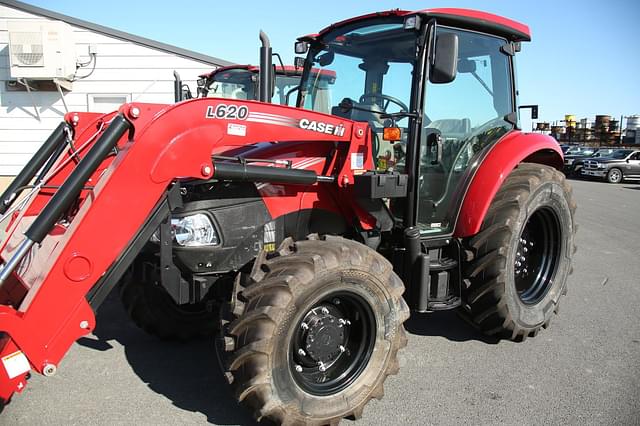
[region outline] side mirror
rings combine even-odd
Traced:
[[[531,109],[531,119],[538,119],[538,105],[522,105],[517,108],[522,109]]]
[[[458,35],[451,33],[444,33],[437,36],[435,44],[435,56],[430,71],[429,80],[435,84],[444,84],[452,82],[456,78],[458,58]]]
[[[334,61],[335,55],[333,51],[329,51],[325,53],[318,57],[318,64],[323,67],[329,65]]]

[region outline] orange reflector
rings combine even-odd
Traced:
[[[387,141],[397,141],[401,140],[401,129],[398,127],[385,127],[383,130],[383,139]]]

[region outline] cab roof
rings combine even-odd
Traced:
[[[210,72],[199,75],[199,78],[210,78],[217,74],[227,71],[234,70],[246,70],[257,74],[259,71],[259,67],[251,65],[232,65],[230,66],[220,67]],[[297,68],[292,65],[288,65],[282,66],[278,65],[274,67],[277,75],[301,76],[303,72],[303,68]],[[322,76],[335,77],[336,75],[335,71],[329,70],[318,70],[314,68],[312,71],[317,73],[319,71]]]
[[[427,18],[436,18],[439,23],[445,25],[450,25],[467,29],[479,31],[502,36],[512,41],[531,41],[531,35],[529,27],[522,23],[497,15],[472,9],[450,8],[436,8],[414,11],[397,9],[367,14],[341,21],[325,28],[317,34],[313,34],[299,38],[302,40],[308,40],[317,38],[336,28],[349,24],[377,17],[421,15]]]

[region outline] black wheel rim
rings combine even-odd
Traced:
[[[297,384],[308,393],[321,396],[331,395],[339,392],[349,386],[362,372],[366,367],[374,348],[376,333],[376,320],[370,305],[360,296],[354,293],[341,291],[325,296],[310,308],[296,325],[289,347],[289,368]]]
[[[515,285],[519,297],[522,302],[529,305],[538,303],[546,295],[553,284],[561,250],[561,228],[556,214],[549,208],[542,208],[535,211],[529,218],[520,236],[514,262]]]

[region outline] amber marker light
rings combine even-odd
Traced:
[[[398,127],[385,127],[383,130],[383,140],[393,142],[401,140],[401,137],[402,133],[400,128]]]

